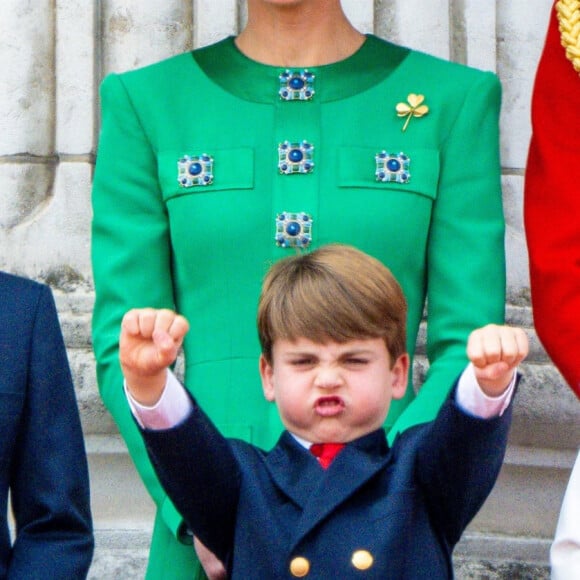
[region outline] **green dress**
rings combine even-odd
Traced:
[[[393,403],[387,422],[390,434],[433,418],[465,361],[465,342],[470,331],[489,322],[503,322],[505,289],[504,237],[498,144],[500,85],[495,75],[444,61],[368,36],[360,50],[344,61],[325,66],[286,70],[253,62],[238,51],[232,39],[136,71],[107,77],[102,84],[102,125],[93,189],[93,259],[96,294],[93,329],[100,393],[122,432],[140,475],[158,507],[147,578],[192,578],[195,556],[184,540],[182,520],[158,483],[124,397],[118,357],[119,322],[127,309],[138,307],[176,308],[192,325],[185,342],[185,382],[225,434],[268,448],[275,443],[282,428],[274,406],[263,399],[258,372],[259,346],[254,322],[261,281],[269,265],[279,258],[332,242],[349,243],[379,258],[390,267],[402,285],[408,300],[408,349],[413,352],[426,301],[428,305],[427,353],[431,364],[418,396],[410,384],[404,399]],[[418,110],[411,94],[422,94],[429,113]],[[397,116],[397,104],[406,105],[407,116]]]

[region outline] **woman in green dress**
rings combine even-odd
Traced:
[[[185,344],[185,382],[224,433],[268,448],[277,440],[281,427],[274,408],[260,397],[254,314],[261,280],[269,264],[293,251],[307,251],[329,242],[349,243],[381,259],[401,282],[408,300],[408,349],[413,352],[424,309],[428,303],[427,353],[430,365],[417,396],[411,383],[404,399],[392,407],[387,422],[391,440],[397,432],[432,418],[465,363],[465,341],[472,328],[503,320],[505,287],[504,240],[498,144],[500,86],[496,76],[445,61],[357,32],[347,20],[338,0],[248,0],[248,23],[240,35],[135,71],[106,77],[102,85],[102,125],[93,190],[93,258],[96,293],[93,330],[100,393],[122,432],[142,479],[158,507],[147,578],[191,578],[198,564],[183,522],[156,479],[124,397],[117,353],[120,319],[130,307],[174,308],[190,320],[192,327]]]

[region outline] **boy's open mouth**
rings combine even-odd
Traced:
[[[336,396],[325,396],[317,399],[315,403],[315,410],[318,415],[326,417],[334,416],[340,414],[344,410],[345,406],[344,401],[340,397]]]

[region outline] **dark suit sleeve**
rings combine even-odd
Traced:
[[[455,404],[455,387],[441,410],[437,418],[426,431],[417,455],[417,470],[419,482],[427,502],[429,512],[451,546],[458,542],[463,531],[482,506],[494,486],[504,458],[512,411],[512,403],[501,416],[489,419],[482,419],[466,414]]]
[[[239,466],[230,443],[217,429],[205,414],[194,402],[194,410],[180,425],[167,430],[142,430],[149,456],[164,489],[195,535],[227,566],[232,551],[241,478]]]
[[[10,481],[13,508],[17,529],[8,575],[10,579],[46,578],[67,580],[86,578],[93,552],[93,540],[90,508],[88,471],[83,438],[69,366],[53,299],[48,287],[41,286],[37,301],[30,306],[36,310],[30,339],[27,390]]]
[[[526,169],[524,195],[524,217],[530,263],[531,294],[535,327],[539,337],[548,353],[575,393],[580,398],[580,358],[577,351],[580,343],[580,226],[578,219],[580,212],[580,196],[579,192],[580,172],[580,75],[566,57],[566,53],[561,41],[555,6],[551,14],[547,38],[538,68],[532,98],[532,135]]]

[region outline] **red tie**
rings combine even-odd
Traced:
[[[318,460],[321,465],[324,469],[328,468],[335,457],[342,449],[346,445],[343,443],[317,443],[310,446],[310,451]]]

